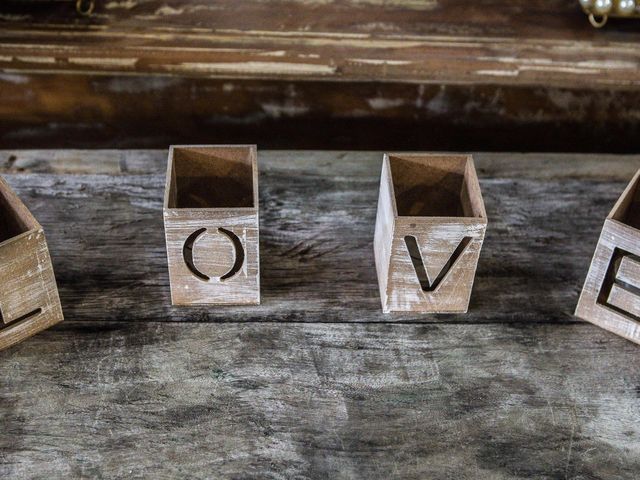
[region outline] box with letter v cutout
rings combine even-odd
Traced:
[[[605,221],[576,310],[575,315],[594,324],[630,340],[640,344],[640,191],[638,187],[640,176],[639,170],[624,191]]]
[[[467,311],[479,256],[484,238],[487,222],[486,213],[472,157],[464,155],[412,154],[385,154],[383,161],[374,243],[376,265],[383,312],[463,313]]]

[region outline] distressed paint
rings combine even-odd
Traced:
[[[640,234],[637,223],[632,220],[638,218],[637,190],[640,174],[640,169],[632,179],[605,220],[577,306],[575,314],[579,317],[636,343],[640,344],[640,323],[638,319],[637,294],[640,278],[637,268],[631,269],[629,265],[637,264],[627,255],[618,260],[614,257],[617,248],[634,256],[640,256],[638,245]],[[619,268],[614,269],[614,278],[607,278],[607,273],[614,262],[620,262]],[[620,289],[613,283],[616,279],[624,282],[625,287],[634,291]],[[598,297],[610,285],[610,293],[605,300]],[[617,307],[620,311],[613,310],[610,305]]]
[[[384,154],[374,238],[374,255],[383,312],[465,313],[468,307],[477,264],[485,234],[487,219],[472,156],[415,153],[411,154]],[[461,178],[456,200],[465,212],[457,216],[436,214],[420,215],[420,211],[402,212],[399,206],[403,193],[419,190],[423,198],[417,198],[413,203],[418,206],[439,201],[450,201],[428,193],[450,188],[441,186],[454,174]],[[408,236],[415,238],[430,287],[442,269],[446,268],[444,277],[433,291],[425,291],[418,280],[417,274],[405,241]],[[402,179],[394,177],[392,164],[400,161],[410,166],[412,179],[420,179],[410,188],[398,187]],[[463,240],[469,241],[457,259],[450,266],[444,267]],[[438,178],[446,171],[445,179]]]
[[[64,323],[0,355],[3,368],[12,373],[3,378],[2,478],[60,477],[139,478],[203,478],[212,473],[218,479],[256,478],[313,480],[326,478],[419,480],[427,478],[488,479],[601,478],[636,479],[640,466],[639,398],[640,366],[637,346],[586,323],[573,324],[411,325],[236,324],[185,324],[77,321]]]
[[[450,84],[481,84],[600,89],[640,87],[640,55],[636,47],[640,37],[632,22],[612,22],[605,31],[593,32],[575,0],[522,0],[470,6],[466,0],[440,0],[417,2],[413,0],[352,2],[288,0],[271,2],[222,0],[214,5],[200,0],[188,0],[170,6],[160,0],[98,3],[94,17],[78,19],[66,3],[41,8],[47,15],[39,15],[29,1],[28,19],[20,15],[21,6],[12,7],[18,15],[4,16],[0,44],[0,69],[4,71],[148,75],[176,73],[187,76],[336,81],[366,81]],[[56,62],[37,59],[41,55],[47,59],[54,57]]]
[[[257,150],[255,146],[227,145],[181,145],[170,147],[169,151],[163,209],[164,225],[171,293],[172,305],[260,305],[259,212]],[[223,207],[206,203],[210,199],[198,197],[201,206],[179,204],[179,199],[184,196],[204,195],[202,190],[187,192],[188,184],[180,184],[182,178],[195,176],[208,181],[208,190],[233,198],[240,188],[249,189],[252,206],[237,205]],[[210,278],[198,278],[187,264],[184,254],[188,238],[203,228],[207,230],[192,245],[195,272]],[[240,248],[225,244],[220,227],[235,235]],[[242,257],[241,270],[226,280],[223,275],[230,271],[240,253]],[[241,169],[249,173],[242,178],[242,173],[236,173]],[[243,180],[249,184],[238,185]]]

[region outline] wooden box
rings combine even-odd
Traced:
[[[575,315],[585,320],[639,344],[640,342],[640,191],[638,187],[640,176],[640,169],[626,188],[606,219],[576,308]]]
[[[169,154],[164,206],[164,219],[172,301],[173,305],[218,304],[260,304],[259,271],[259,232],[257,151],[255,146],[242,146],[171,146]]]
[[[464,155],[411,154],[386,154],[383,161],[374,243],[375,258],[383,312],[463,313],[467,311],[477,264],[487,225],[486,213],[472,157]]]
[[[8,185],[4,179],[0,178],[0,349],[13,345],[63,320],[63,315],[52,265],[43,229],[26,207]]]

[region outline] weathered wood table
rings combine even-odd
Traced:
[[[372,246],[381,155],[377,153],[300,152],[260,152],[262,306],[246,308],[173,308],[170,304],[161,208],[166,151],[1,151],[0,170],[45,227],[67,321],[0,354],[0,478],[456,478],[634,479],[640,474],[640,347],[571,316],[605,216],[640,162],[640,157],[480,154],[475,157],[490,221],[468,315],[450,316],[382,315],[378,293]]]

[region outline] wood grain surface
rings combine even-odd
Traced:
[[[378,478],[425,479],[636,479],[640,466],[640,363],[637,346],[589,324],[557,325],[428,325],[192,324],[65,322],[8,351],[0,352],[3,367],[0,445],[2,478],[92,478],[367,479]]]
[[[638,183],[640,176],[640,169],[626,187],[605,220],[576,309],[575,315],[632,341],[640,345],[640,323],[638,315],[638,285],[640,281],[640,266],[638,262],[640,234],[638,220]]]
[[[633,21],[617,21],[600,32],[592,28],[575,0],[519,0],[470,3],[466,0],[400,0],[389,2],[375,0],[321,1],[299,0],[219,0],[214,4],[199,0],[135,0],[98,2],[95,14],[88,18],[77,17],[70,3],[9,2],[4,8],[0,38],[0,68],[5,72],[42,72],[144,74],[230,78],[258,78],[424,82],[459,84],[543,85],[599,88],[640,87],[638,41],[640,37]]]
[[[255,145],[218,145],[180,146],[172,145],[169,150],[163,206],[164,226],[172,305],[260,305],[259,217],[258,153]]]
[[[372,253],[373,227],[382,154],[369,152],[263,152],[260,159],[261,244],[263,304],[260,308],[171,309],[161,215],[166,151],[40,151],[0,151],[0,170],[45,226],[55,267],[66,321],[0,354],[4,374],[0,375],[0,475],[4,478],[167,478],[370,479],[374,478],[439,479],[635,479],[640,468],[640,352],[637,345],[571,316],[605,217],[640,163],[640,157],[560,155],[474,154],[490,224],[480,259],[470,315],[396,318],[423,324],[373,323],[382,319]]]
[[[255,80],[231,80],[156,76],[80,75],[15,72],[0,74],[0,148],[166,148],[168,143],[194,144],[257,143],[261,149],[442,150],[457,149],[475,151],[543,151],[633,153],[640,151],[640,124],[637,120],[637,107],[640,103],[640,90],[595,90],[591,88],[560,88],[543,85],[534,86],[409,84],[398,82],[346,82]]]

